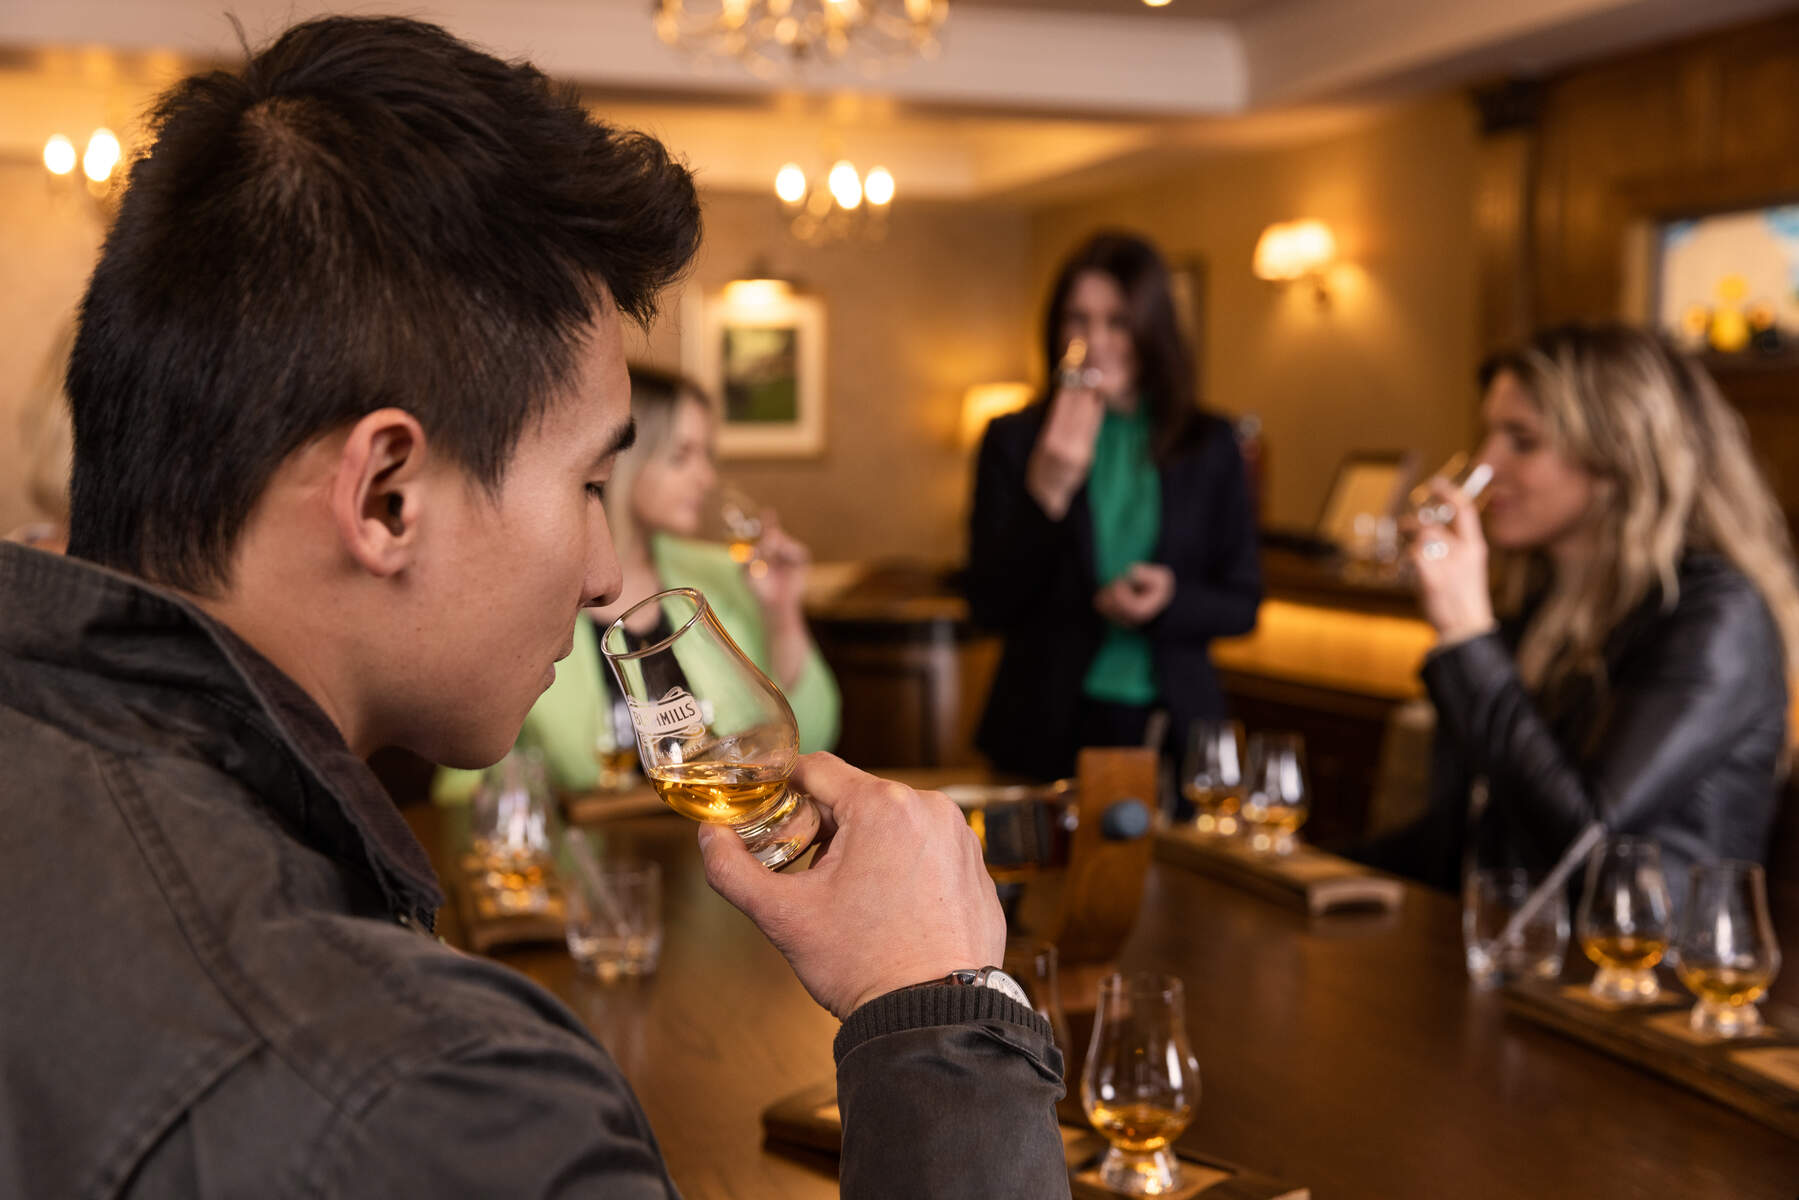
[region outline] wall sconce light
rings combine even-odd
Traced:
[[[1254,252],[1253,268],[1257,277],[1272,281],[1308,280],[1313,285],[1319,306],[1329,305],[1329,296],[1324,279],[1325,271],[1336,261],[1337,251],[1334,235],[1322,221],[1307,219],[1269,225],[1260,236]]]
[[[747,310],[773,309],[792,296],[792,285],[785,279],[769,277],[761,272],[755,272],[753,277],[742,278],[728,282],[722,289],[722,297],[727,304],[735,308]]]
[[[962,405],[961,444],[965,447],[972,447],[978,444],[989,422],[996,417],[1021,409],[1036,397],[1038,391],[1028,383],[1007,381],[978,384],[967,389]]]

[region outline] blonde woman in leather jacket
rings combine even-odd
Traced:
[[[1635,328],[1607,325],[1552,329],[1483,366],[1485,438],[1479,456],[1494,469],[1484,514],[1442,479],[1431,485],[1457,512],[1450,524],[1417,529],[1410,550],[1422,606],[1439,639],[1422,672],[1438,714],[1429,810],[1418,823],[1364,849],[1364,859],[1452,888],[1465,862],[1547,869],[1591,821],[1658,841],[1677,899],[1691,863],[1717,857],[1764,859],[1788,747],[1788,681],[1799,645],[1799,600],[1785,519],[1753,462],[1743,424],[1702,368]],[[1471,817],[1470,792],[1487,797]]]

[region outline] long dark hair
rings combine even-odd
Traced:
[[[1123,292],[1130,319],[1140,389],[1152,423],[1151,454],[1159,464],[1181,448],[1197,426],[1197,399],[1193,353],[1179,327],[1167,265],[1153,245],[1140,237],[1119,231],[1100,231],[1065,259],[1053,286],[1045,314],[1044,343],[1046,377],[1052,380],[1065,349],[1062,330],[1065,307],[1077,278],[1094,270],[1111,278]]]

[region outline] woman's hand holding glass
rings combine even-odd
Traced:
[[[746,565],[748,586],[774,625],[785,619],[801,619],[806,584],[811,555],[807,547],[782,529],[773,509],[763,509],[760,518],[761,533],[754,547],[754,555]]]
[[[759,605],[768,637],[769,665],[779,682],[790,687],[802,672],[812,645],[804,614],[804,603],[811,558],[808,548],[781,528],[776,511],[759,505],[744,492],[728,484],[720,487],[717,509],[731,558],[743,568],[746,584]]]
[[[1050,518],[1060,521],[1088,476],[1105,410],[1098,369],[1086,366],[1086,344],[1078,338],[1071,341],[1058,372],[1045,421],[1027,465],[1026,487]]]
[[[1425,617],[1438,632],[1440,644],[1453,644],[1489,632],[1495,623],[1489,587],[1487,545],[1474,502],[1449,480],[1437,477],[1427,484],[1431,504],[1454,514],[1447,523],[1424,522],[1414,516],[1406,519],[1403,530],[1410,540],[1408,555]]]

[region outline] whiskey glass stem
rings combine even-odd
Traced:
[[[1101,1181],[1107,1188],[1124,1195],[1164,1195],[1172,1192],[1180,1180],[1178,1166],[1172,1152],[1166,1148],[1149,1151],[1130,1151],[1113,1144],[1100,1165]]]
[[[1690,1027],[1695,1033],[1717,1037],[1740,1037],[1754,1035],[1762,1030],[1763,1022],[1759,1009],[1754,1003],[1737,1006],[1700,999],[1693,1007],[1689,1020]]]

